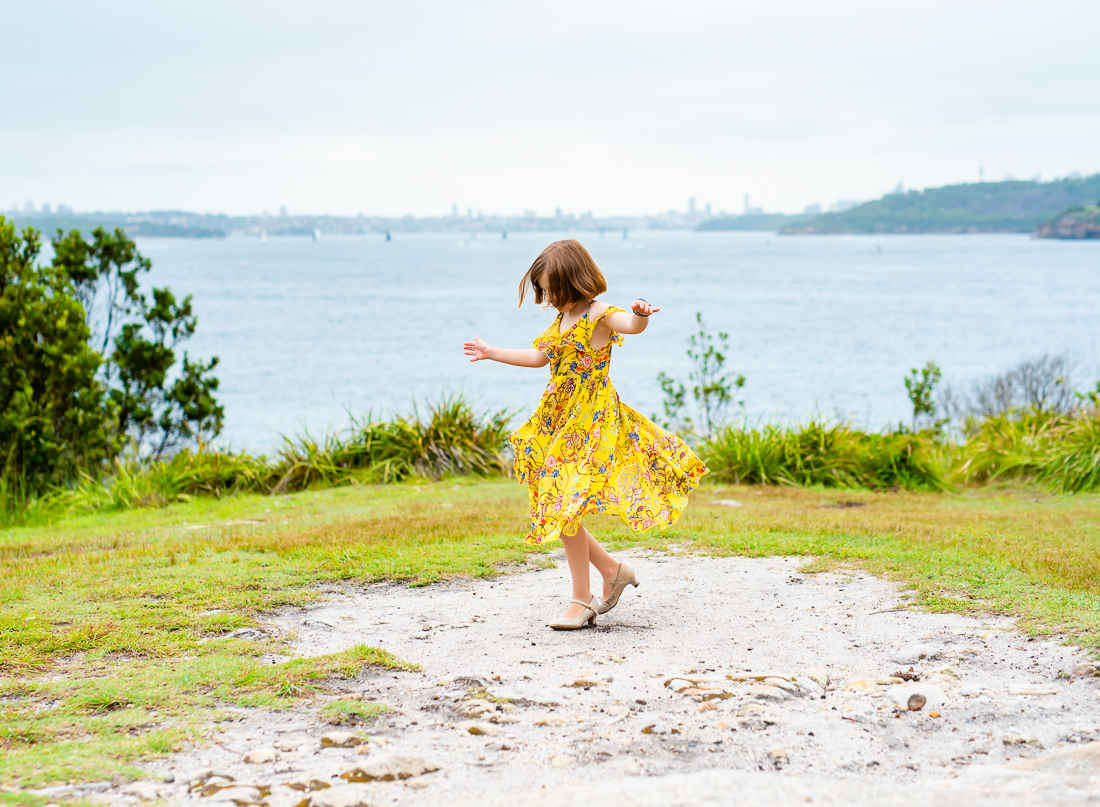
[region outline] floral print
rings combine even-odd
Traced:
[[[535,413],[510,438],[516,476],[528,485],[532,523],[527,543],[539,544],[576,533],[582,516],[596,511],[617,514],[636,532],[674,523],[686,505],[688,495],[708,469],[683,441],[652,423],[620,400],[608,377],[612,346],[624,344],[622,336],[613,332],[607,346],[595,351],[589,341],[601,318],[624,309],[610,306],[592,318],[587,312],[571,329],[559,334],[561,315],[532,345],[550,357],[551,379]]]

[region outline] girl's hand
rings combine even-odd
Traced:
[[[652,307],[646,300],[638,299],[632,305],[632,309],[635,314],[642,317],[647,317],[661,310],[661,309]]]
[[[481,337],[475,335],[475,342],[464,342],[464,349],[465,355],[474,357],[469,360],[472,362],[489,359],[489,352],[492,347],[479,338]]]

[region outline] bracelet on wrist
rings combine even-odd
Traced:
[[[647,314],[640,314],[635,311],[633,311],[634,315],[637,316],[644,318],[647,318],[651,315]],[[638,300],[639,300],[647,304],[648,304],[648,301],[647,301],[642,298],[638,298]]]

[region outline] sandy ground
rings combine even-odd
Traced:
[[[1100,677],[1066,676],[1086,655],[1056,642],[1028,640],[1004,618],[975,618],[904,610],[897,586],[863,573],[802,575],[798,559],[715,558],[695,555],[632,555],[641,583],[592,629],[556,633],[543,625],[567,605],[568,575],[564,565],[482,581],[456,581],[415,589],[390,584],[341,590],[314,607],[284,611],[272,619],[303,655],[329,653],[360,643],[381,646],[424,668],[418,673],[372,673],[344,684],[348,695],[387,703],[393,710],[380,723],[358,730],[372,740],[357,748],[321,748],[321,736],[334,730],[312,709],[273,714],[241,710],[238,721],[220,725],[213,745],[149,765],[151,783],[90,794],[103,803],[133,803],[155,795],[175,803],[211,803],[234,795],[241,806],[254,791],[224,790],[205,798],[190,791],[187,783],[206,769],[235,778],[236,784],[259,785],[266,804],[553,805],[592,801],[629,805],[760,804],[1100,804]],[[338,774],[396,756],[418,757],[439,770],[401,781],[346,785]],[[284,783],[312,780],[335,786],[301,793]],[[916,692],[927,701],[918,712],[904,708]],[[251,750],[272,760],[250,765],[242,757]],[[915,682],[889,681],[897,672],[920,676]]]

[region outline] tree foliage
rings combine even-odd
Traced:
[[[936,386],[941,379],[942,373],[934,361],[929,360],[923,369],[912,368],[909,375],[903,379],[908,396],[913,407],[912,430],[916,433],[922,425],[928,427],[937,428],[943,425],[935,420],[937,408],[933,395]]]
[[[72,294],[65,275],[50,268],[41,269],[34,264],[41,247],[39,234],[29,227],[20,234],[0,216],[0,459],[4,487],[9,491],[33,491],[54,480],[71,478],[78,469],[110,454],[110,414],[102,385],[96,379],[103,357],[88,344],[90,334],[81,305]]]
[[[177,347],[193,335],[197,324],[189,296],[179,302],[168,288],[153,288],[148,296],[142,291],[141,276],[152,268],[123,230],[95,230],[89,242],[76,230],[52,238],[54,257],[49,266],[37,265],[42,237],[31,227],[19,233],[0,216],[0,452],[5,488],[15,485],[25,494],[71,480],[78,471],[95,472],[119,454],[162,457],[181,447],[214,438],[222,427],[223,410],[214,397],[219,381],[211,374],[218,360],[192,361],[185,352],[177,363]]]
[[[707,435],[712,435],[726,423],[728,409],[734,398],[734,391],[742,388],[746,382],[745,376],[738,374],[735,378],[726,368],[729,334],[721,331],[715,335],[708,332],[699,312],[695,317],[700,330],[688,338],[687,355],[691,363],[689,379],[692,384],[691,392],[698,415],[699,425]],[[663,407],[667,423],[686,433],[696,431],[696,420],[688,413],[686,388],[662,371],[657,377],[664,396]],[[743,406],[743,401],[737,403]]]

